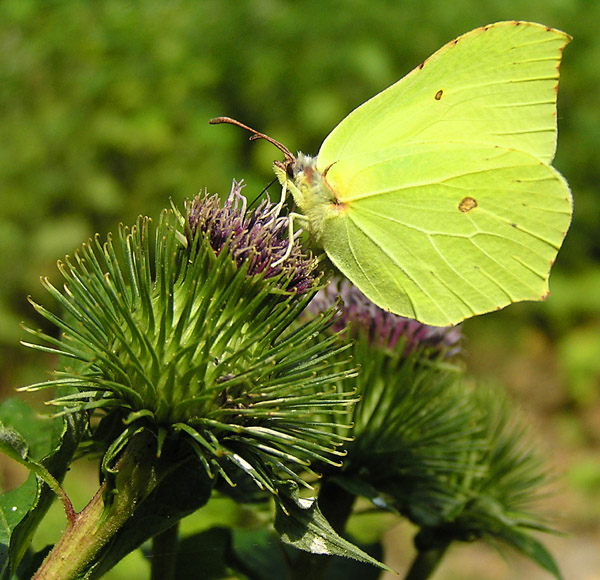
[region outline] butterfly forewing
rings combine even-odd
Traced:
[[[498,145],[528,152],[547,162],[553,160],[556,144],[556,96],[559,64],[562,50],[570,38],[567,34],[538,24],[519,22],[501,22],[471,31],[446,45],[406,76],[356,109],[341,122],[324,141],[318,156],[318,166],[321,171],[333,163],[352,156],[360,168],[360,156],[404,143],[454,141]]]

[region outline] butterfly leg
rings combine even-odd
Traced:
[[[283,208],[287,195],[287,183],[284,183],[283,187],[282,185],[281,196],[279,202],[269,211],[267,215],[271,216],[275,219],[279,216]]]
[[[294,228],[293,224],[295,219],[298,222],[302,221],[303,222],[308,223],[308,219],[305,215],[293,212],[288,215],[289,223],[289,233],[288,246],[284,255],[279,259],[271,264],[271,267],[275,267],[285,261],[290,256],[295,238]]]

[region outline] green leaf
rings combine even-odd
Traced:
[[[26,441],[14,429],[5,427],[0,421],[0,451],[1,451],[16,461],[20,463],[26,464],[25,459],[28,453],[28,447]]]
[[[5,427],[13,430],[18,433],[27,446],[27,455],[34,461],[41,459],[51,451],[54,443],[52,439],[54,430],[58,424],[62,424],[62,421],[58,421],[45,417],[39,416],[34,409],[21,399],[14,398],[10,398],[3,401],[0,405],[0,421]]]
[[[238,573],[242,573],[253,580],[270,580],[274,578],[285,578],[289,576],[289,571],[288,567],[297,553],[293,547],[287,546],[288,557],[286,558],[281,544],[271,531],[264,529],[254,530],[234,530],[232,535],[233,541],[229,562],[230,566]],[[380,576],[381,571],[369,563],[365,563],[346,558],[335,558],[328,568],[327,578],[333,579],[356,580],[375,580]],[[383,551],[380,544],[370,544],[364,548],[381,559]]]
[[[299,498],[297,486],[289,482],[285,482],[285,488],[281,489],[275,522],[275,528],[284,542],[306,552],[317,554],[342,556],[370,564],[388,571],[392,570],[354,545],[337,534],[322,514],[315,500]]]
[[[64,476],[77,444],[79,433],[79,428],[75,417],[63,418],[40,417],[29,405],[18,399],[7,399],[0,406],[1,438],[3,442],[0,449],[16,459],[21,458],[21,464],[27,456],[28,467],[34,467],[40,473],[44,471],[59,480]],[[43,481],[32,475],[20,487],[0,495],[0,580],[7,580],[11,578],[28,547],[36,528],[54,499],[54,493]]]
[[[332,564],[328,571],[328,580],[338,579],[349,580],[377,580],[381,575],[381,571],[377,568],[362,562],[345,558],[336,558]],[[380,542],[366,545],[361,544],[361,549],[378,559],[383,559],[383,548]]]
[[[30,476],[20,487],[0,495],[0,516],[1,520],[0,535],[0,580],[9,580],[14,572],[19,561],[27,547],[30,537],[26,537],[19,541],[15,541],[13,535],[18,526],[26,521],[27,515],[32,512],[39,501],[37,494],[37,483],[34,476]]]

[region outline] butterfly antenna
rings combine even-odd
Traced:
[[[255,130],[248,126],[236,120],[229,117],[218,117],[210,120],[209,124],[230,124],[244,129],[252,133],[250,140],[264,139],[275,146],[277,148],[285,155],[285,165],[286,167],[295,161],[294,155],[281,143],[265,134]]]
[[[285,162],[275,161],[275,165],[283,170],[287,174],[293,166],[295,159],[294,155],[281,143],[265,134],[261,133],[238,121],[229,117],[218,117],[210,120],[209,124],[230,124],[244,129],[252,133],[250,140],[264,139],[279,149],[285,155]],[[273,208],[270,213],[277,218],[282,211],[286,198],[287,188],[284,184],[282,191],[280,200]],[[270,183],[263,192],[271,185]]]

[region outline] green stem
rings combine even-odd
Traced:
[[[151,580],[175,580],[177,554],[179,523],[176,524],[153,537],[152,543],[151,574]]]
[[[103,484],[82,512],[76,515],[74,521],[67,528],[58,542],[31,580],[57,580],[61,578],[68,579],[73,578],[91,562],[96,554],[111,537],[111,530],[99,524],[105,510],[104,499],[105,485]],[[109,516],[106,521],[113,521]]]
[[[157,485],[155,447],[151,436],[143,432],[132,439],[118,462],[114,493],[109,494],[112,501],[107,502],[107,487],[105,481],[83,511],[76,515],[34,576],[32,580],[74,580],[94,562],[108,543],[133,514],[137,506]]]
[[[435,570],[443,557],[450,543],[444,545],[424,550],[419,550],[404,580],[427,580]]]
[[[318,498],[318,504],[321,512],[338,534],[343,535],[348,520],[352,512],[353,505],[356,497],[336,484],[325,479],[322,483]],[[290,575],[290,580],[322,580],[326,577],[328,568],[332,560],[330,556],[301,552],[291,566]]]

